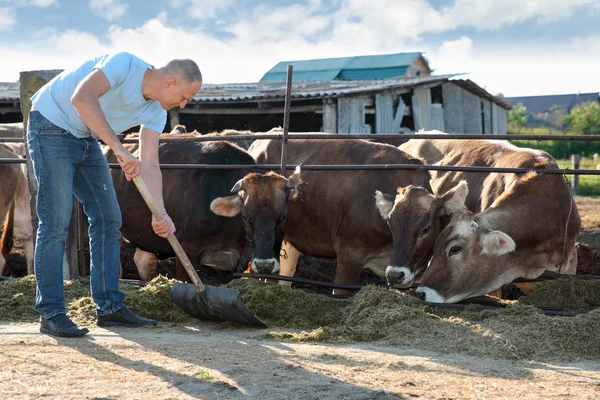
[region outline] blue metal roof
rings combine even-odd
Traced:
[[[277,81],[285,81],[287,74],[287,68],[289,64],[293,65],[293,75],[295,81],[319,81],[341,79],[361,80],[382,79],[404,76],[408,68],[422,53],[416,52],[402,53],[379,55],[304,60],[279,62],[261,78],[260,82]]]

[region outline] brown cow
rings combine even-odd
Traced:
[[[392,238],[389,229],[377,213],[377,209],[373,205],[374,190],[393,191],[398,187],[417,185],[429,189],[429,175],[427,171],[417,170],[399,170],[325,171],[303,170],[298,197],[288,203],[288,219],[285,240],[301,252],[312,256],[326,258],[337,258],[336,283],[357,284],[362,268],[369,268],[382,277],[391,255]],[[421,162],[393,146],[352,139],[348,140],[331,139],[325,140],[290,140],[288,144],[288,163],[313,165],[334,164],[393,164],[398,163],[417,164]],[[279,163],[281,156],[281,142],[276,140],[257,140],[249,150],[258,163]],[[298,253],[287,256],[295,264]],[[284,271],[282,258],[282,274],[293,274],[293,270]],[[284,249],[289,252],[290,247]]]
[[[252,252],[253,266],[256,272],[276,273],[279,269],[278,257],[285,228],[288,199],[294,196],[298,174],[294,174],[288,179],[273,173],[261,174],[240,170],[183,170],[165,169],[162,173],[165,206],[177,229],[176,235],[193,265],[197,267],[204,265],[226,271],[236,270],[248,260],[244,258]],[[151,219],[150,213],[132,182],[126,181],[121,171],[114,169],[112,174],[118,199],[121,207],[123,220],[122,233],[129,241],[143,251],[155,254],[162,258],[171,257],[175,255],[167,240],[154,234],[150,225]],[[159,155],[161,163],[228,164],[248,164],[250,169],[256,162],[245,150],[228,142],[221,141],[206,143],[181,140],[160,144]],[[177,277],[182,280],[188,277],[182,268],[178,268]],[[116,161],[111,151],[107,150],[105,154],[110,163]],[[140,270],[140,275],[147,280],[151,276]],[[136,144],[127,148],[135,154]],[[230,192],[234,194],[226,197],[218,197]]]
[[[18,164],[1,163],[0,166],[0,226],[2,226],[2,233],[0,239],[0,275],[3,275],[6,265],[6,257],[12,251],[15,208],[19,183],[22,179],[22,170]],[[18,157],[13,150],[7,145],[0,143],[0,158],[10,158],[14,159]]]
[[[577,257],[574,245],[579,231],[580,219],[573,197],[563,177],[558,175],[531,173],[518,174],[451,172],[432,172],[431,185],[435,193],[443,193],[453,188],[458,195],[450,210],[442,208],[438,214],[451,213],[451,220],[436,239],[432,258],[418,290],[430,302],[456,302],[466,298],[486,294],[520,277],[535,278],[547,270],[575,274]],[[545,152],[528,149],[521,149],[502,141],[416,140],[412,140],[400,147],[433,165],[476,166],[551,169],[558,167],[554,159]],[[435,205],[435,197],[431,195],[431,205]],[[456,205],[461,198],[462,208]]]

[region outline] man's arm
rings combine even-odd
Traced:
[[[111,87],[108,79],[102,70],[93,70],[87,77],[82,80],[76,88],[72,97],[71,102],[82,120],[98,137],[112,149],[115,154],[120,165],[124,172],[127,179],[130,180],[139,174],[140,168],[140,164],[139,160],[128,152],[120,142],[108,123],[99,103],[99,98],[107,92]]]
[[[159,165],[158,151],[160,134],[152,129],[141,127],[140,134],[140,147],[139,152],[141,163],[141,170],[140,174],[162,214],[162,219],[158,220],[152,217],[152,226],[156,234],[162,237],[166,237],[175,232],[175,227],[171,219],[166,212],[164,204],[163,194],[162,175]]]

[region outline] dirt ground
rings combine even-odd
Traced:
[[[600,399],[600,355],[590,355],[594,362],[576,363],[549,363],[482,358],[462,355],[434,353],[421,349],[413,349],[409,343],[399,348],[376,342],[369,344],[318,344],[275,341],[264,337],[274,329],[233,328],[216,323],[199,321],[191,324],[161,323],[157,328],[107,330],[95,327],[84,338],[62,339],[38,334],[38,324],[0,322],[0,399],[54,398],[67,399],[226,399],[249,398],[272,399],[524,399]],[[332,282],[336,260],[318,260],[303,256],[299,264],[299,276]],[[582,219],[582,230],[600,230],[600,200],[578,197],[577,202]],[[578,273],[600,275],[600,254],[587,246],[580,243]],[[26,262],[17,242],[15,250],[8,258],[9,274],[20,276]],[[138,279],[132,260],[133,248],[125,243],[122,256],[124,278]],[[230,278],[207,268],[201,272],[202,279],[210,284],[226,283]],[[170,276],[174,270],[174,259],[160,261],[159,272]],[[366,270],[361,276],[361,283],[377,282],[377,278]]]
[[[107,330],[95,327],[84,338],[60,339],[38,334],[36,324],[0,324],[0,391],[2,399],[25,398],[96,399],[232,399],[245,398],[278,399],[524,399],[595,399],[600,397],[600,363],[559,364],[485,359],[458,355],[430,353],[422,350],[355,344],[339,345],[290,343],[261,339],[262,330],[248,329],[220,329],[217,323],[199,323],[186,326],[164,324],[156,328]]]

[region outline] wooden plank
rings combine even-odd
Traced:
[[[443,108],[441,104],[432,104],[431,109],[431,129],[440,131],[445,132],[444,113]]]
[[[420,110],[420,114],[421,128],[427,130],[431,130],[431,92],[430,88],[420,87],[414,88],[414,95],[417,98]]]
[[[497,104],[493,103],[492,106],[492,134],[499,134],[498,114],[498,110],[499,108]]]
[[[462,96],[463,115],[464,133],[473,134],[482,134],[482,126],[481,103],[480,98],[472,93],[465,90],[461,89],[463,91]]]
[[[395,133],[400,131],[400,128],[406,107],[401,98],[398,98],[399,103],[395,111],[394,108],[394,98],[397,97],[389,93],[384,93],[376,96],[375,103],[375,115],[376,126],[375,133]]]
[[[323,132],[330,133],[337,133],[337,104],[334,99],[323,99]]]
[[[364,96],[358,97],[342,97],[338,98],[338,126],[337,133],[353,133],[362,134],[371,133],[371,126],[364,123],[365,119],[365,108],[368,98]]]
[[[414,126],[415,131],[419,131],[419,130],[423,129],[422,118],[421,120],[422,113],[421,115],[419,100],[416,96],[412,96],[411,100],[412,104],[412,111]]]
[[[445,131],[448,133],[464,133],[463,118],[462,95],[462,89],[450,82],[442,85],[443,106]]]
[[[481,99],[482,108],[483,116],[483,134],[491,134],[492,132],[492,102],[486,99],[482,98]]]

